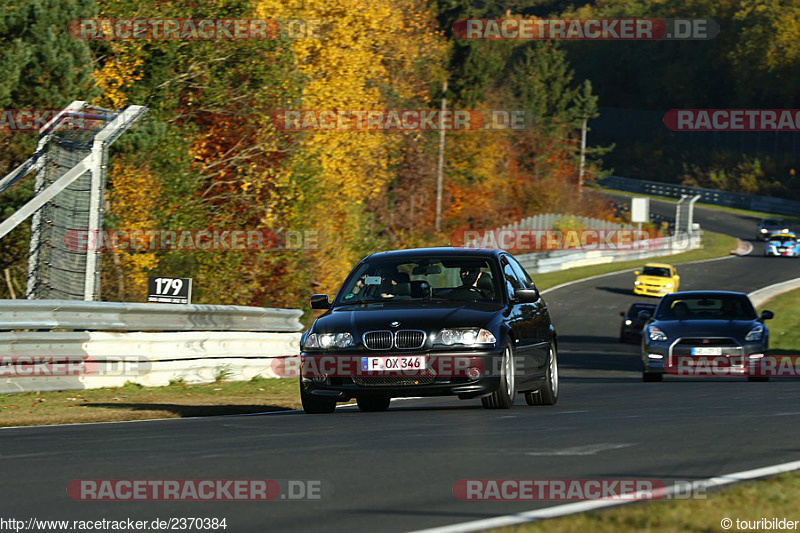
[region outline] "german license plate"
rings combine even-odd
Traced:
[[[722,355],[722,348],[718,347],[693,347],[692,350],[692,355]]]
[[[362,357],[362,370],[370,372],[397,371],[408,371],[417,370],[421,371],[426,369],[426,356],[418,355],[413,356],[384,356]]]

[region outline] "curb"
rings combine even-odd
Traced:
[[[750,293],[748,295],[752,302],[754,307],[758,308],[766,303],[771,299],[788,292],[800,288],[800,278],[797,278],[767,286]]]

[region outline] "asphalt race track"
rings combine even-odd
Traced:
[[[768,383],[750,383],[742,378],[711,380],[668,378],[662,383],[641,382],[637,345],[617,343],[621,312],[637,299],[629,293],[634,276],[628,271],[550,291],[545,295],[560,337],[561,397],[556,407],[527,407],[520,396],[515,407],[507,411],[485,411],[478,400],[435,399],[394,401],[388,413],[360,413],[353,407],[340,407],[335,414],[310,416],[292,412],[259,415],[109,424],[0,429],[0,457],[3,463],[0,505],[7,517],[73,520],[120,519],[149,520],[173,517],[225,517],[228,531],[405,531],[453,524],[552,506],[555,502],[464,502],[453,496],[453,484],[462,479],[544,479],[643,478],[671,481],[701,479],[800,459],[800,381],[777,378]],[[231,479],[322,480],[324,497],[316,501],[227,502],[74,502],[65,491],[71,479]],[[678,266],[682,289],[723,289],[748,291],[800,275],[800,260],[761,257],[761,245],[756,244],[752,255]],[[756,219],[698,208],[695,216],[704,228],[752,239]],[[673,207],[652,200],[650,209],[672,213]]]

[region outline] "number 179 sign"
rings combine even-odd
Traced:
[[[148,302],[157,303],[165,303],[188,304],[191,300],[191,294],[192,278],[153,277],[149,277],[148,284]]]

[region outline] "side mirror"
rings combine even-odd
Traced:
[[[620,312],[619,315],[624,318],[626,315],[626,313],[624,312]]]
[[[652,316],[651,312],[647,310],[641,310],[637,315],[638,318],[645,321],[651,318]]]
[[[760,320],[767,320],[772,319],[774,318],[774,314],[772,311],[768,310],[763,310],[760,317]]]
[[[541,298],[538,290],[534,288],[535,289],[519,289],[515,290],[514,295],[516,300],[523,303],[532,303],[537,301]]]
[[[313,294],[310,299],[310,304],[312,309],[330,309],[331,305],[328,298],[328,294]]]
[[[641,271],[637,270],[635,272],[634,270],[634,275],[637,276],[639,276],[641,273]]]

